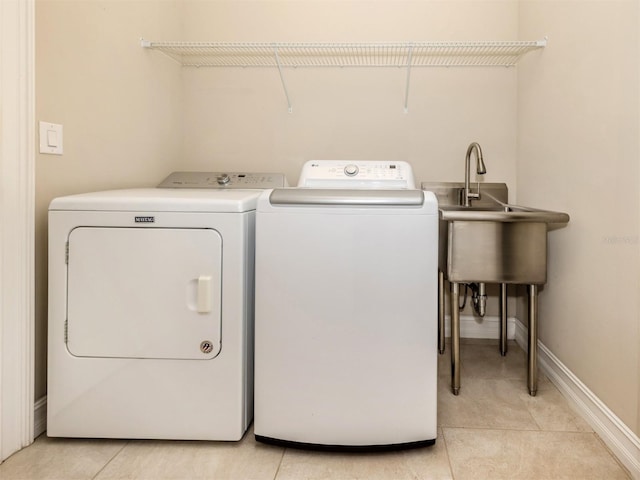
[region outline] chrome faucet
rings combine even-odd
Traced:
[[[465,162],[465,180],[464,189],[462,193],[462,202],[465,207],[471,206],[471,200],[480,198],[479,184],[477,193],[472,193],[470,187],[470,160],[471,154],[475,149],[476,157],[476,169],[478,174],[482,175],[486,173],[486,167],[484,163],[481,147],[477,142],[473,142],[469,146],[466,153]]]

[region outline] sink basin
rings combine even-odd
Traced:
[[[547,233],[551,225],[564,225],[570,220],[568,214],[508,204],[508,191],[505,183],[481,183],[480,197],[472,200],[472,206],[460,206],[464,184],[452,182],[423,182],[422,189],[434,192],[439,201],[439,257],[438,342],[440,354],[444,352],[444,279],[450,282],[451,352],[452,392],[458,396],[460,389],[460,315],[459,307],[460,285],[468,283],[500,283],[500,353],[505,356],[507,349],[507,284],[528,284],[528,358],[527,385],[530,395],[535,395],[537,390],[537,309],[538,286],[547,282]]]
[[[565,213],[544,210],[507,203],[508,192],[505,184],[482,184],[480,188],[481,198],[469,207],[455,204],[462,184],[454,182],[424,182],[422,189],[434,191],[439,201],[440,220],[439,239],[439,268],[450,282],[473,282],[527,284],[546,284],[547,234],[549,225],[566,224],[570,217]]]

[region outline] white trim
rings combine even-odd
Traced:
[[[34,409],[34,438],[36,438],[42,434],[46,431],[47,405],[47,397],[48,396],[44,395],[35,402]]]
[[[35,112],[35,61],[34,56],[35,0],[0,1],[0,461],[33,442],[34,388],[34,244]]]
[[[500,318],[497,316],[486,316],[481,318],[469,315],[460,316],[460,338],[485,339],[499,339],[499,332]],[[516,318],[512,317],[507,317],[507,338],[511,340],[515,338],[515,326]],[[450,315],[445,316],[445,336],[450,338]]]
[[[577,377],[543,344],[538,340],[538,356],[539,368],[551,381],[594,430],[618,459],[629,471],[634,479],[640,479],[640,438],[636,435]],[[516,320],[516,341],[523,350],[527,351],[527,326]]]
[[[515,339],[517,344],[526,352],[528,352],[528,327],[523,324],[519,319],[516,319],[515,324]]]

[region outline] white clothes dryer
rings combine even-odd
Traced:
[[[201,440],[240,440],[253,418],[253,320],[255,207],[261,189],[285,186],[284,176],[277,174],[228,174],[175,172],[157,188],[104,191],[56,198],[49,207],[49,306],[47,435],[56,437],[140,438]]]
[[[297,188],[266,190],[258,201],[256,227],[256,332],[255,411],[254,430],[257,441],[306,448],[361,450],[415,447],[433,444],[436,438],[437,396],[437,276],[438,206],[434,194],[415,189],[411,167],[405,162],[310,161],[305,165]]]

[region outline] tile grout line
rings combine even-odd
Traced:
[[[448,426],[444,426],[443,429],[474,431],[512,432],[530,433],[545,434],[566,434],[581,435],[585,436],[595,434],[597,439],[599,438],[596,432],[590,431],[566,430],[553,430],[531,429],[508,428],[498,427],[484,427]],[[603,446],[607,446],[603,444]]]
[[[545,431],[540,424],[536,419],[531,410],[527,401],[523,401],[522,403],[524,404],[527,412],[530,417],[533,421],[534,425],[537,426],[538,431]],[[536,430],[531,430],[534,431]]]
[[[596,432],[592,431],[582,432],[584,431],[565,431],[543,430],[522,430],[516,429],[508,431],[527,433],[542,434],[569,434],[593,437],[595,441],[599,444],[603,451],[607,453],[610,458],[628,478],[628,480],[634,480],[633,476],[628,470],[609,449]],[[444,436],[444,429],[467,431],[486,432],[505,430],[506,429],[478,427],[441,427]],[[451,473],[452,480],[456,480],[451,463],[451,457],[448,451],[447,444],[445,438],[445,446]]]
[[[273,480],[276,480],[279,474],[280,470],[284,457],[285,454],[287,450],[287,448],[284,448],[277,468],[275,474],[273,478]]]
[[[122,447],[100,468],[91,479],[92,480],[96,480],[96,479],[106,468],[124,449],[127,445],[129,445],[130,441],[126,441]]]
[[[453,469],[451,462],[451,458],[449,453],[447,444],[443,427],[439,427],[442,432],[442,438],[444,445],[445,451],[446,457],[447,455],[447,460],[451,477],[452,480],[455,480]]]

